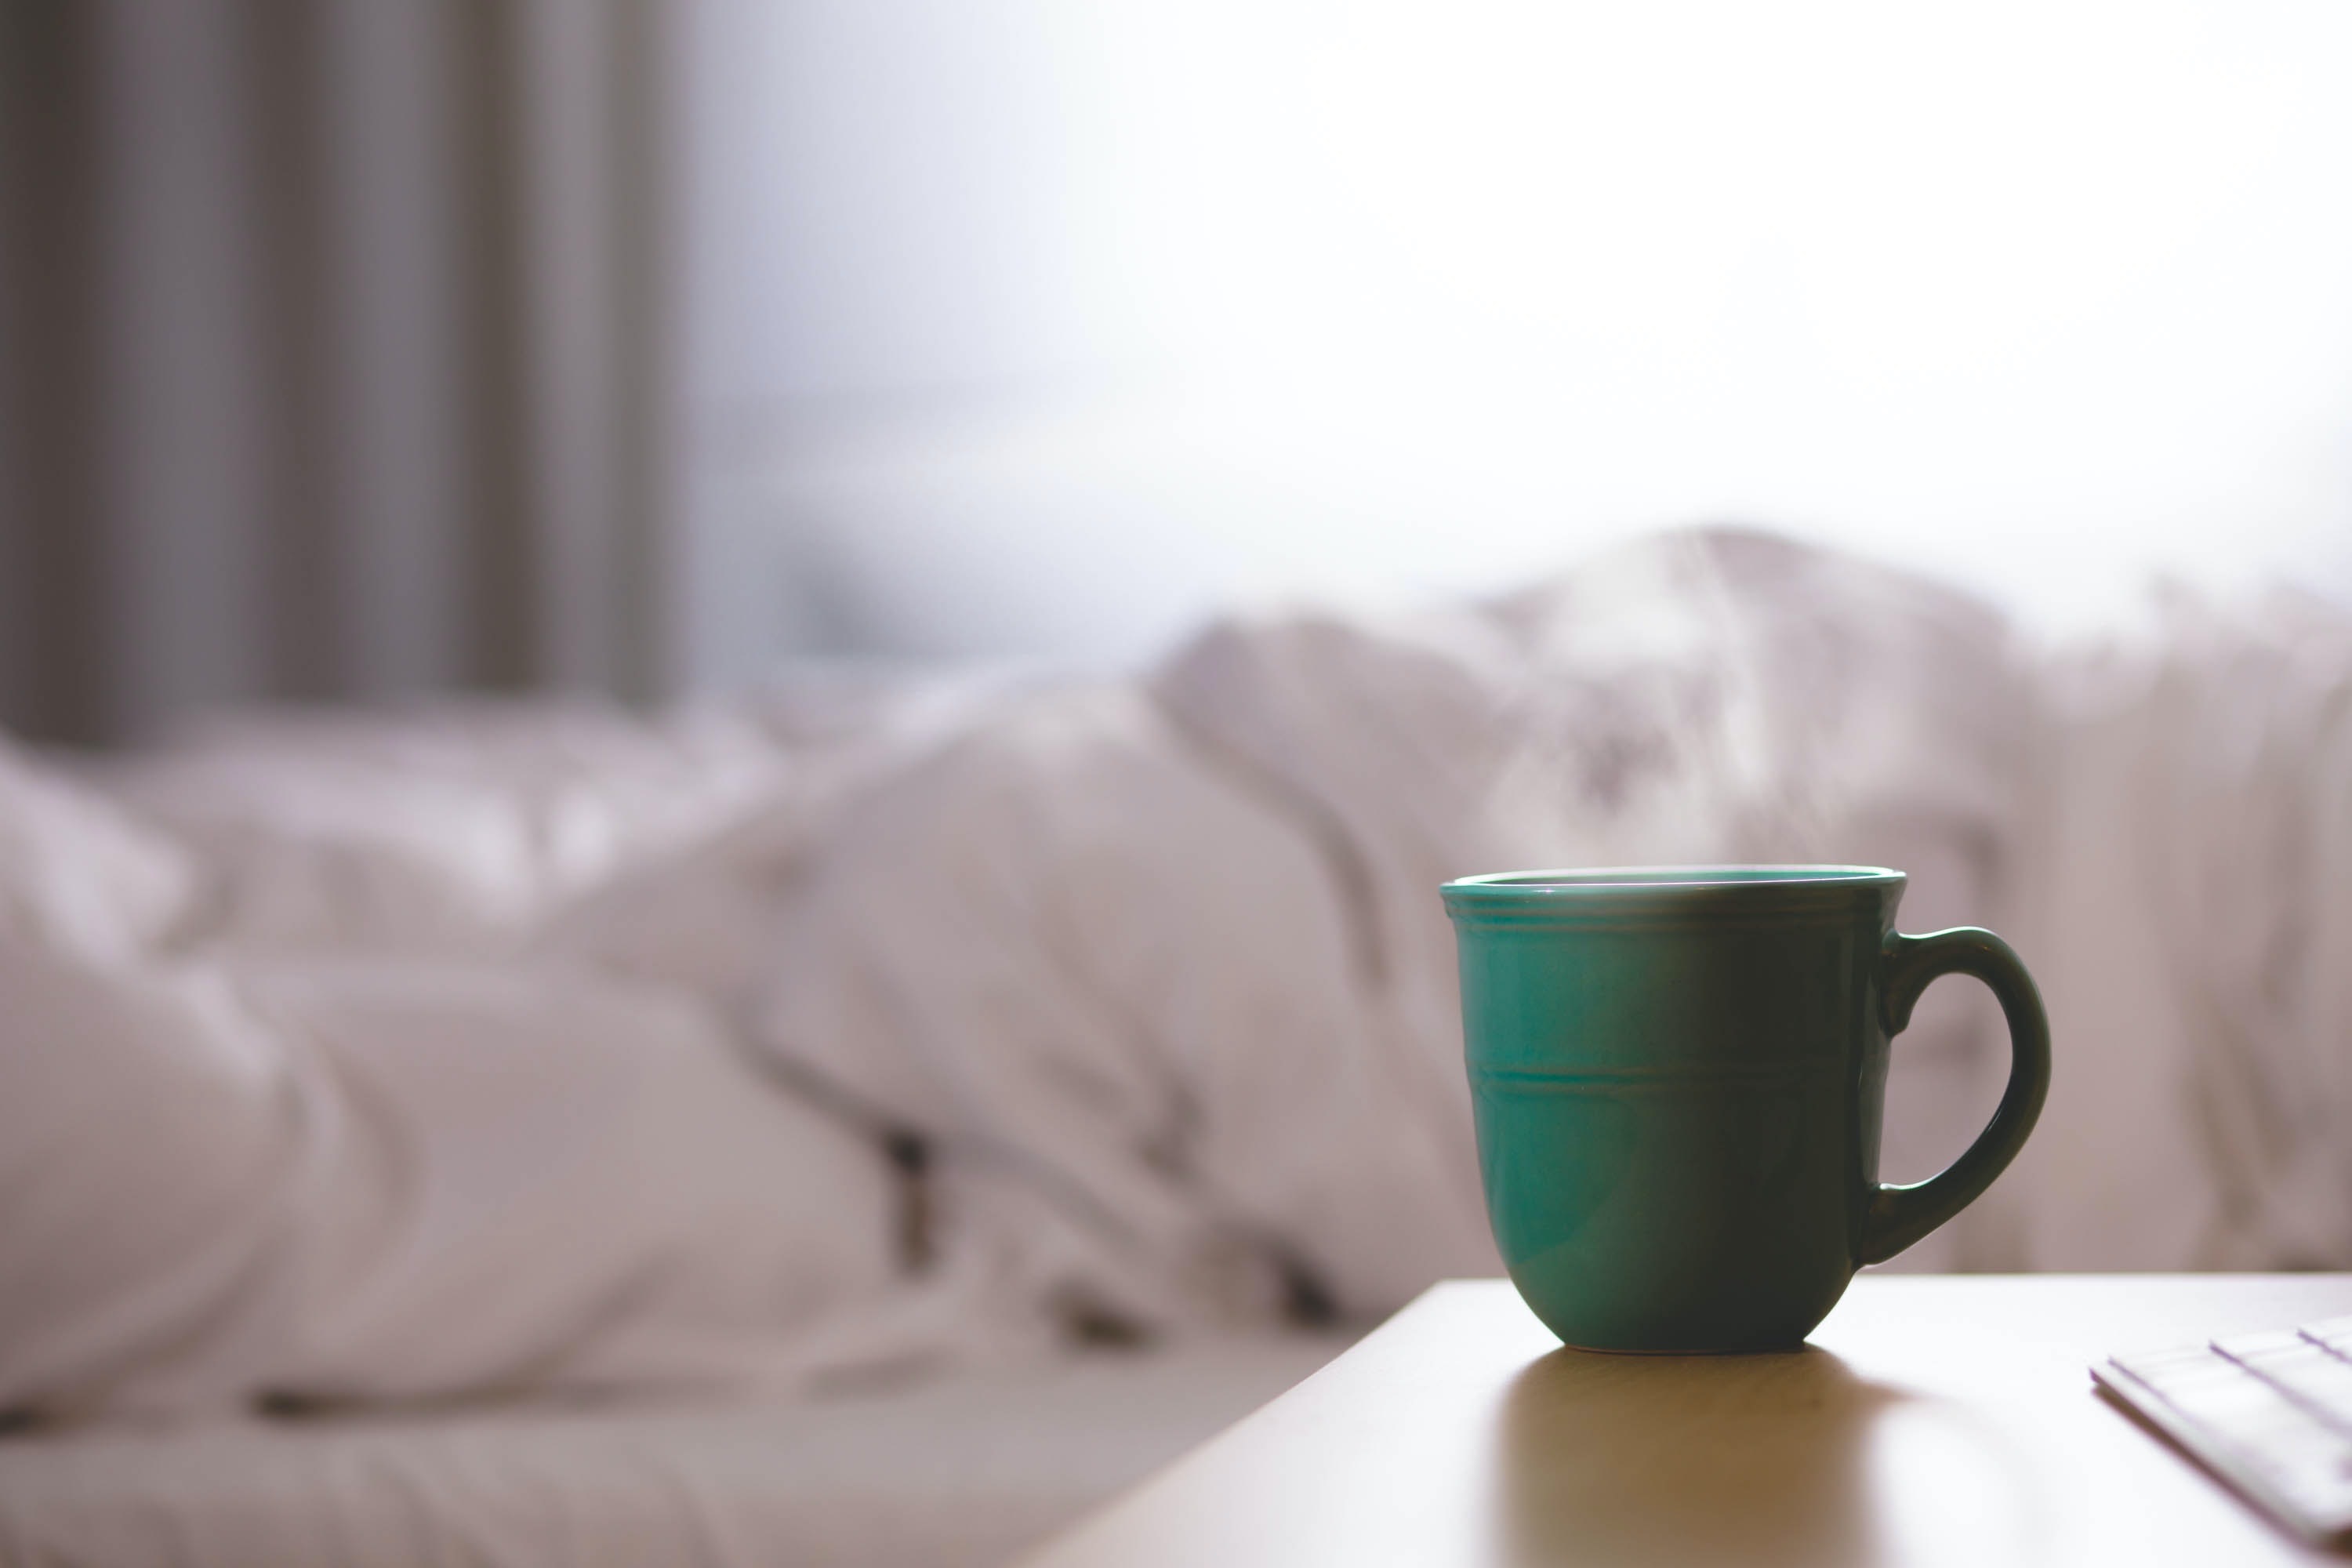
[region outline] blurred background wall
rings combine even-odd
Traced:
[[[1291,0],[8,0],[0,34],[0,722],[36,736],[104,742],[226,700],[558,688],[639,700],[741,682],[796,655],[1133,660],[1223,603],[1297,593],[1375,605],[1510,583],[1648,526],[1732,518],[1850,545],[1975,584],[2052,633],[2114,620],[2153,572],[2227,586],[2269,577],[2352,598],[2352,11],[2318,0],[1875,5]]]

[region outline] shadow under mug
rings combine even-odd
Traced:
[[[1857,1267],[1891,1258],[1955,1215],[1990,1185],[2025,1143],[2046,1095],[2050,1068],[2048,1025],[2033,982],[2006,942],[1974,927],[1907,937],[1892,930],[1906,876],[1885,868],[1743,866],[1542,871],[1459,879],[1441,890],[1457,935],[1467,1065],[1488,1215],[1504,1261],[1527,1304],[1567,1345],[1603,1351],[1679,1352],[1788,1349],[1800,1343],[1838,1301]],[[2011,1034],[2012,1069],[1999,1106],[1974,1144],[1940,1174],[1916,1185],[1881,1186],[1876,1173],[1889,1045],[1931,980],[1950,972],[1975,975],[1996,994]]]

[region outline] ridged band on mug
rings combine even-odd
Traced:
[[[1474,1063],[1468,1069],[1473,1090],[1518,1096],[1724,1095],[1797,1086],[1817,1076],[1841,1074],[1849,1069],[1845,1059],[1837,1054],[1748,1063],[1699,1063],[1544,1068],[1491,1067]]]

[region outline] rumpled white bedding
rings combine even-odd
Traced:
[[[2352,1267],[2352,619],[2339,608],[2282,591],[2232,613],[2175,593],[2143,633],[2115,646],[2059,656],[2044,670],[2031,802],[2019,828],[2021,879],[2008,917],[2038,975],[2051,1014],[2058,1061],[2041,1129],[1979,1215],[1990,1266],[2009,1268],[2262,1269]]]
[[[1874,861],[1912,871],[1906,929],[1980,921],[2012,934],[2050,995],[2059,1060],[2048,1119],[2017,1171],[1913,1260],[1978,1268],[2352,1265],[2352,637],[2332,611],[2191,616],[2101,658],[2024,654],[1986,605],[1916,578],[1748,533],[1671,534],[1511,597],[1403,619],[1289,612],[1221,622],[1139,679],[863,689],[808,685],[651,724],[564,709],[245,724],[101,773],[0,752],[0,1407],[46,1416],[575,1389],[782,1389],[1049,1346],[1075,1333],[1179,1333],[1300,1313],[1378,1314],[1439,1276],[1493,1269],[1473,1162],[1441,880],[1508,867],[1708,859]],[[2005,1063],[1981,1000],[1942,986],[1901,1041],[1885,1154],[1892,1175],[1925,1175],[1981,1124]]]

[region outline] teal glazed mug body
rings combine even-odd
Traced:
[[[1676,1353],[1793,1348],[1834,1306],[1858,1267],[1889,1258],[1956,1215],[1987,1188],[2023,1145],[2046,1096],[2050,1065],[2047,1025],[2034,984],[2008,945],[1972,927],[1907,937],[1893,931],[1905,875],[1875,867],[1654,867],[1468,877],[1442,889],[1458,939],[1466,1058],[1488,1215],[1505,1264],[1529,1308],[1569,1345],[1595,1350]],[[1977,1142],[1940,1175],[1910,1186],[1881,1186],[1876,1169],[1889,1046],[1928,982],[1948,972],[1974,975],[1991,987],[2006,1015],[2013,1058],[2005,1094]]]

